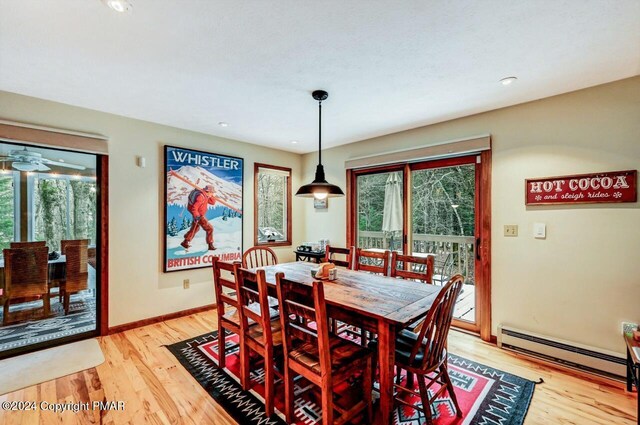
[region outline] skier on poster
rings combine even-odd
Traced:
[[[181,246],[188,250],[190,243],[201,227],[206,233],[206,241],[208,245],[208,250],[215,250],[213,235],[214,228],[209,222],[206,217],[206,213],[209,205],[215,205],[216,201],[214,194],[214,189],[210,184],[201,189],[196,187],[189,195],[187,209],[192,216],[193,220],[191,227],[185,235]]]

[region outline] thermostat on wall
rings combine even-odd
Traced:
[[[546,224],[544,223],[534,223],[533,226],[533,234],[534,238],[541,239],[545,239],[546,237]]]

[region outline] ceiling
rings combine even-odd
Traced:
[[[310,152],[317,147],[317,105],[309,93],[318,88],[330,92],[323,109],[323,146],[334,146],[567,92],[640,74],[640,0],[547,0],[525,1],[499,0],[472,1],[290,0],[268,1],[230,0],[134,0],[132,13],[118,14],[98,0],[1,0],[0,5],[0,89],[295,152]],[[517,75],[518,82],[503,87],[500,78]],[[227,128],[217,125],[221,121],[230,123]]]

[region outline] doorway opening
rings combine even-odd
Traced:
[[[0,358],[6,357],[81,339],[99,335],[102,311],[101,271],[102,253],[103,186],[101,169],[106,163],[99,155],[0,141],[0,306]]]

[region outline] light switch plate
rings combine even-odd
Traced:
[[[534,223],[533,226],[533,234],[534,238],[541,239],[546,239],[546,224],[544,223]]]
[[[504,225],[504,236],[513,237],[519,236],[518,235],[518,225]]]

